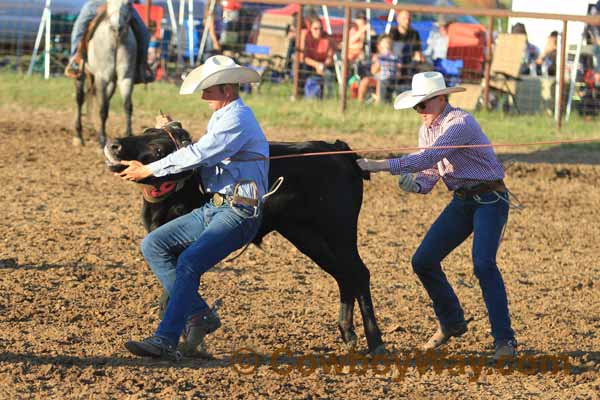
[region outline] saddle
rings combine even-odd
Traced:
[[[82,39],[78,48],[77,52],[81,54],[82,60],[87,60],[87,51],[89,42],[93,36],[99,24],[103,21],[107,14],[107,6],[108,5],[104,4],[99,6],[96,10],[96,15],[92,21],[90,22]]]
[[[96,15],[88,25],[84,35],[77,49],[74,57],[76,62],[81,67],[76,71],[69,70],[69,66],[65,72],[65,76],[75,79],[79,79],[85,70],[83,67],[84,63],[87,62],[87,52],[90,40],[92,39],[99,25],[107,17],[107,4],[102,4],[96,10]],[[140,77],[139,69],[139,65],[143,65],[143,60],[138,59],[136,63],[136,78],[134,83],[145,83],[153,81],[153,77],[147,76]]]
[[[70,78],[75,79],[80,79],[82,74],[84,71],[83,65],[87,58],[87,54],[88,44],[100,23],[106,16],[107,4],[102,4],[96,10],[96,15],[87,26],[85,33],[76,50],[73,60],[77,67],[74,66],[70,60],[69,64],[65,70],[65,75]]]

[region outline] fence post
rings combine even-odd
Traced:
[[[568,20],[564,19],[563,22],[563,30],[561,38],[561,48],[560,69],[559,82],[558,105],[557,128],[560,132],[562,125],[562,117],[564,106],[563,107],[564,84],[564,80],[566,65],[566,44],[567,30]],[[577,69],[576,69],[578,60],[575,60],[575,67],[572,73],[576,73]]]
[[[149,28],[151,15],[152,0],[147,0],[146,9],[146,23]]]
[[[492,57],[492,41],[494,25],[494,18],[490,16],[488,23],[488,33],[486,39],[486,60],[484,76],[484,81],[483,104],[485,109],[489,109],[489,103],[490,81],[490,76]]]
[[[296,26],[295,49],[295,54],[293,68],[293,96],[296,100],[299,96],[299,79],[300,57],[300,47],[302,30],[303,20],[303,5],[299,4],[298,12],[296,18]]]
[[[340,109],[343,114],[346,110],[347,102],[347,93],[348,71],[348,60],[349,38],[349,33],[351,21],[351,10],[349,6],[345,6],[345,11],[344,25],[343,38],[342,61],[341,85],[339,85],[341,93],[341,105]]]

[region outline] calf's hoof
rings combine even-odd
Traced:
[[[344,330],[340,327],[339,327],[342,338],[348,350],[352,350],[356,348],[357,346],[358,340],[357,336],[353,330]]]
[[[73,137],[72,141],[72,145],[75,146],[83,146],[84,144],[83,139],[78,137]]]
[[[385,348],[384,344],[381,344],[374,349],[374,350],[369,352],[370,356],[384,355],[387,354],[387,350]]]

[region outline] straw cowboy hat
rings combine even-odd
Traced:
[[[465,91],[467,89],[460,87],[446,87],[445,81],[443,75],[439,72],[429,71],[415,74],[412,79],[412,89],[399,94],[395,99],[394,104],[394,108],[398,110],[403,109],[411,108],[420,103],[437,96],[444,95],[452,93]]]
[[[236,84],[258,82],[261,76],[253,69],[236,64],[234,60],[229,57],[220,55],[209,57],[204,64],[196,68],[186,76],[181,86],[179,94],[184,95],[191,94],[198,89],[203,90],[216,85],[223,84]]]

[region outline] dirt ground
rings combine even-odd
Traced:
[[[276,233],[267,237],[262,250],[252,247],[235,262],[220,264],[204,276],[200,290],[210,302],[222,297],[222,327],[207,340],[214,360],[184,360],[177,364],[134,358],[122,346],[127,339],[147,337],[157,325],[157,299],[161,288],[141,256],[139,245],[145,233],[140,218],[141,195],[135,185],[122,182],[108,172],[93,140],[84,147],[71,146],[72,112],[27,111],[2,105],[0,115],[0,172],[4,182],[0,197],[0,398],[323,398],[490,398],[597,399],[600,392],[600,269],[598,239],[600,235],[600,154],[580,150],[544,150],[530,154],[501,154],[501,158],[519,160],[508,170],[507,183],[527,208],[512,213],[498,259],[507,287],[513,324],[520,343],[521,355],[535,359],[563,356],[559,371],[543,371],[532,361],[497,369],[487,360],[492,351],[487,318],[478,283],[472,272],[468,241],[446,259],[445,269],[469,317],[475,318],[467,335],[448,344],[443,369],[417,363],[414,349],[435,330],[432,307],[410,267],[410,257],[431,223],[451,197],[441,185],[428,197],[402,194],[390,175],[378,175],[365,184],[365,197],[359,225],[359,250],[369,270],[375,309],[393,365],[360,371],[364,364],[346,367],[338,374],[319,365],[313,369],[312,361],[347,353],[337,332],[338,292],[333,280]],[[353,135],[343,138],[356,148],[395,145],[392,138]],[[266,131],[272,140],[335,139],[332,134]],[[355,313],[360,352],[366,349],[359,312]],[[448,368],[450,360],[463,357],[466,368]],[[194,121],[191,131],[201,131],[206,121]],[[481,360],[479,371],[469,363]],[[242,357],[242,348],[255,353]]]

